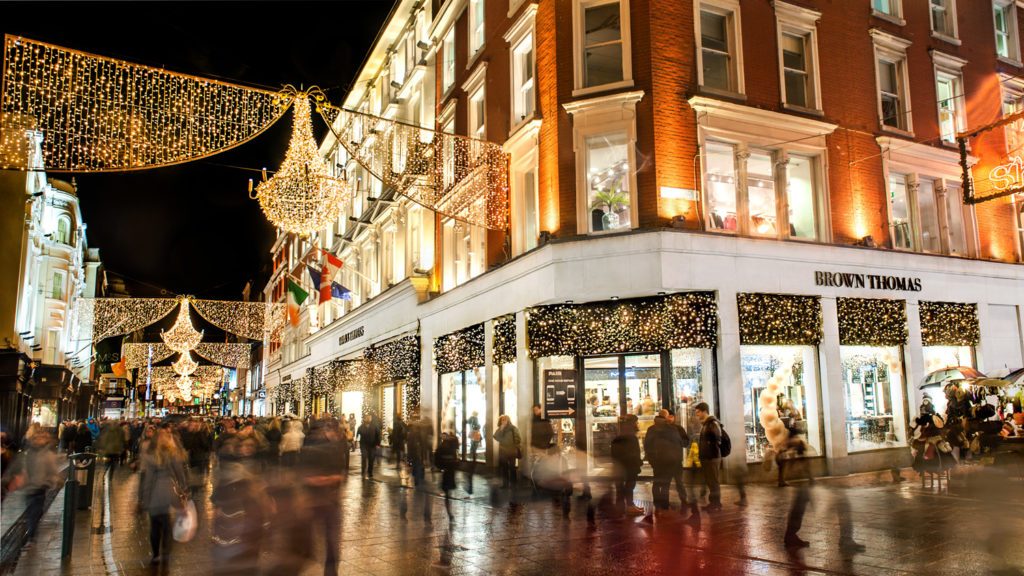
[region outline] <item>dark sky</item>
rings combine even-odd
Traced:
[[[340,102],[393,4],[391,0],[340,1],[318,2],[131,2],[97,3],[0,2],[1,32],[175,71],[270,88],[289,84],[320,85],[334,103]],[[90,247],[98,247],[106,269],[125,276],[133,296],[159,296],[159,289],[206,298],[238,299],[247,280],[254,280],[258,292],[269,275],[273,227],[264,219],[257,202],[247,197],[247,181],[259,175],[236,167],[275,169],[285,154],[291,126],[291,112],[252,142],[213,157],[178,166],[127,173],[75,175]],[[314,113],[314,129],[319,139],[327,129]],[[72,175],[51,174],[61,179]]]

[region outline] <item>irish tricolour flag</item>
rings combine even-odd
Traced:
[[[288,278],[287,283],[287,312],[290,323],[296,327],[299,323],[299,319],[300,307],[308,296],[308,293],[292,280]]]

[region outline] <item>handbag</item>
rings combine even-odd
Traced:
[[[174,540],[178,542],[189,542],[195,535],[197,528],[197,513],[194,502],[190,499],[183,504],[182,510],[178,513],[173,526],[172,532]]]

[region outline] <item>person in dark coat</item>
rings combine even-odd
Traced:
[[[685,428],[680,425],[677,418],[674,410],[668,409],[664,409],[659,412],[665,417],[667,422],[678,432],[681,438],[684,448],[690,447],[690,438]],[[681,468],[679,474],[674,477],[675,487],[681,503],[686,503],[687,501],[683,478],[683,471]]]
[[[663,511],[669,509],[669,489],[673,478],[682,473],[683,443],[678,432],[661,413],[654,420],[654,424],[647,430],[644,440],[644,449],[647,459],[652,466],[654,475],[652,491],[656,511]]]
[[[72,421],[65,424],[60,436],[60,441],[61,449],[69,454],[75,451],[75,442],[77,435],[77,425]]]
[[[381,436],[380,429],[374,424],[371,415],[364,415],[363,424],[359,426],[357,433],[359,441],[361,453],[361,472],[363,477],[373,478],[373,472],[377,447],[381,444]]]
[[[438,447],[435,453],[435,461],[442,471],[441,487],[445,496],[445,505],[449,520],[454,520],[450,502],[451,491],[455,489],[456,484],[455,477],[459,459],[458,455],[460,446],[458,438],[450,431],[444,431],[441,436]]]
[[[722,463],[721,445],[722,441],[722,428],[718,420],[711,414],[707,403],[701,402],[694,407],[697,418],[701,423],[701,429],[698,443],[701,466],[709,492],[709,501],[708,510],[722,510],[721,502],[720,475]]]
[[[341,516],[340,505],[340,489],[344,476],[343,460],[339,455],[344,446],[339,440],[338,432],[321,419],[312,423],[300,454],[300,469],[303,473],[311,525],[323,525],[325,542],[324,576],[335,576],[338,572],[339,548],[341,538],[340,529]]]
[[[642,465],[642,460],[639,440],[637,436],[638,424],[638,418],[632,414],[628,414],[619,418],[619,434],[611,441],[611,457],[616,465],[616,508],[628,515],[641,515],[644,511],[634,504],[633,494]]]
[[[90,430],[85,422],[83,422],[78,425],[75,436],[74,445],[74,452],[79,453],[86,452],[88,448],[93,445],[93,437]]]
[[[404,421],[400,418],[395,418],[394,425],[391,434],[391,448],[394,455],[397,469],[401,470],[403,451],[408,433],[408,429]]]
[[[546,454],[552,446],[554,436],[554,432],[550,420],[543,417],[543,410],[539,404],[535,404],[532,409],[533,411],[533,416],[530,434],[531,434],[531,448],[538,451],[542,455]]]

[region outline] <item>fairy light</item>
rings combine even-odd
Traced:
[[[146,367],[151,363],[156,363],[164,360],[176,353],[162,343],[123,343],[121,351],[121,358],[124,360],[126,369],[133,369]]]
[[[172,365],[174,372],[181,377],[185,377],[189,376],[195,372],[199,365],[199,363],[194,360],[190,352],[185,352],[180,355],[179,359],[175,361]]]
[[[5,36],[4,74],[1,110],[7,127],[16,126],[13,137],[7,129],[0,143],[0,168],[27,169],[25,129],[31,127],[44,133],[42,147],[47,171],[97,172],[142,169],[171,165],[206,157],[239,145],[262,133],[285,113],[286,105],[275,92],[245,87],[126,62],[14,36]]]
[[[840,344],[846,346],[900,346],[907,344],[908,334],[905,301],[901,300],[850,298],[837,298],[837,308]]]
[[[75,324],[80,340],[91,340],[95,342],[114,336],[131,333],[155,322],[168,315],[177,304],[179,300],[164,298],[82,298],[77,300],[75,316]]]
[[[203,319],[226,331],[252,340],[261,341],[267,339],[279,342],[281,330],[286,325],[286,305],[281,303],[249,302],[209,300],[192,300],[192,305]]]
[[[434,345],[434,354],[437,372],[443,374],[468,370],[485,365],[485,340],[483,324],[477,324],[462,330],[436,338]]]
[[[527,325],[530,356],[534,358],[549,356],[605,354],[639,350],[661,350],[677,348],[712,348],[717,341],[717,304],[711,292],[692,292],[655,297],[582,304],[562,304],[532,308],[527,311]]]
[[[373,383],[404,381],[402,404],[402,414],[410,414],[412,409],[419,406],[420,398],[420,340],[418,335],[409,335],[382,344],[371,346],[365,349],[363,355],[364,364]]]
[[[509,201],[508,167],[509,157],[499,144],[436,131],[330,105],[325,98],[315,97],[317,110],[331,129],[333,136],[350,157],[389,188],[419,204],[446,216],[488,229],[503,230],[507,228]]]
[[[174,324],[169,330],[161,331],[160,335],[167,347],[179,353],[183,354],[195,348],[200,342],[203,336],[203,331],[196,331],[192,323],[189,313],[189,298],[183,298],[181,302],[179,313]]]
[[[495,320],[493,325],[492,360],[495,365],[500,365],[516,361],[517,352],[515,322],[515,315],[508,315]]]
[[[252,346],[248,343],[200,343],[194,350],[196,354],[210,361],[220,365],[234,368],[249,369],[251,360],[251,352]]]
[[[303,92],[293,95],[293,129],[291,139],[283,162],[275,174],[268,180],[262,181],[256,188],[256,197],[266,217],[277,227],[285,232],[307,235],[323,229],[338,218],[348,197],[345,181],[331,177],[327,164],[320,154],[313,135],[310,105],[307,93]]]
[[[977,305],[970,303],[936,302],[920,301],[919,306],[919,313],[921,328],[922,342],[923,346],[976,346],[980,340],[980,332],[977,313]]]
[[[818,297],[778,294],[740,293],[737,297],[739,317],[740,343],[754,345],[818,345],[823,337],[821,305]]]

